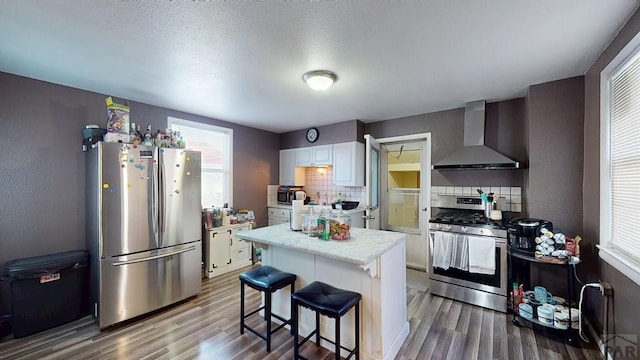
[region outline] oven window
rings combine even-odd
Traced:
[[[439,275],[480,284],[491,286],[498,288],[500,288],[500,284],[501,280],[500,275],[502,272],[500,261],[500,248],[496,248],[496,270],[494,275],[472,273],[449,267],[448,271],[438,267],[433,267],[433,272]]]

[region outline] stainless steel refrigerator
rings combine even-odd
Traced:
[[[87,248],[90,254],[91,272],[91,302],[93,315],[101,329],[117,323],[146,313],[198,294],[201,287],[201,157],[201,152],[130,144],[100,142],[87,153]]]

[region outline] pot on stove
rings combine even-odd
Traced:
[[[509,222],[507,231],[508,233],[508,240],[509,246],[518,251],[528,253],[532,255],[534,254],[536,245],[535,239],[539,234],[541,228],[545,228],[550,231],[553,231],[553,223],[547,220],[528,218],[514,218]]]

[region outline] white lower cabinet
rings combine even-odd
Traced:
[[[238,232],[251,230],[252,223],[244,223],[208,229],[206,238],[204,243],[205,271],[205,275],[210,278],[244,267],[252,264],[252,244],[235,236]]]
[[[268,207],[268,226],[275,225],[286,223],[290,223],[290,214],[291,210],[282,208],[274,207]]]

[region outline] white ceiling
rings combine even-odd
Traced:
[[[524,96],[528,85],[584,74],[638,6],[638,0],[433,0],[411,1],[202,1],[0,0],[0,71],[42,80],[272,131],[281,132],[357,119],[367,122],[384,120],[460,107],[466,102],[481,99],[495,101]],[[308,89],[301,79],[302,73],[315,69],[330,69],[340,78],[328,91],[321,94]]]

